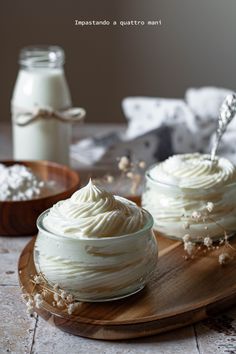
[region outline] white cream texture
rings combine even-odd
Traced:
[[[78,238],[101,237],[109,237],[130,234],[140,230],[147,223],[147,214],[134,203],[127,200],[121,197],[115,196],[108,192],[94,185],[90,179],[88,185],[74,193],[69,199],[59,202],[53,206],[43,222],[44,227],[51,232],[56,234]]]
[[[42,272],[50,282],[57,283],[63,288],[74,294],[78,299],[86,301],[99,301],[119,298],[140,290],[146,283],[155,266],[157,258],[157,248],[155,239],[151,230],[152,224],[151,216],[135,204],[123,198],[115,196],[97,187],[90,181],[88,185],[72,195],[70,199],[57,203],[42,220],[43,228],[54,233],[52,234],[40,229],[35,246],[35,262],[37,270]]]
[[[155,223],[155,229],[164,235],[174,238],[181,239],[185,234],[189,233],[193,240],[198,240],[204,237],[209,236],[215,239],[222,236],[222,229],[213,220],[217,221],[228,232],[232,232],[236,230],[236,171],[234,166],[228,159],[216,157],[214,164],[210,160],[210,156],[197,153],[192,154],[174,155],[163,162],[153,167],[149,172],[146,189],[143,195],[142,202],[143,206],[152,213]],[[195,211],[208,215],[205,222],[193,220],[190,215]],[[208,202],[214,203],[213,209],[209,214],[206,208]]]
[[[216,160],[213,164],[208,155],[197,153],[192,154],[174,155],[163,162],[159,164],[150,171],[150,177],[157,181],[177,186],[181,188],[209,188],[217,186],[229,184],[231,182],[236,178],[235,166],[228,160],[224,158],[220,158],[216,157]]]

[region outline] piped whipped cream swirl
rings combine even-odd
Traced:
[[[44,227],[49,231],[55,234],[79,238],[83,238],[110,237],[130,234],[140,230],[147,223],[148,217],[146,212],[133,203],[122,197],[114,196],[110,193],[94,185],[90,179],[88,184],[83,188],[74,193],[69,199],[59,202],[53,206],[43,220]]]
[[[216,157],[213,163],[210,159],[210,155],[206,155],[198,153],[191,154],[175,155],[160,163],[152,167],[147,174],[146,188],[142,196],[142,206],[151,213],[154,218],[154,226],[157,231],[165,236],[177,239],[182,239],[187,232],[193,241],[203,240],[204,237],[210,237],[215,240],[222,237],[222,228],[226,230],[229,234],[236,231],[236,190],[235,186],[236,178],[236,170],[233,164],[228,160],[224,158]],[[202,220],[195,220],[192,216],[196,211],[205,216]],[[209,202],[213,204],[213,208],[208,215],[207,206]]]
[[[164,183],[177,186],[181,188],[202,188],[206,189],[214,187],[229,184],[236,181],[236,170],[233,164],[228,159],[216,157],[214,164],[210,159],[210,155],[196,153],[192,154],[175,155],[169,158],[155,167],[150,171],[150,177],[155,180]]]

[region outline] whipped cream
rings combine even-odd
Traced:
[[[74,193],[69,199],[59,202],[52,207],[43,222],[44,227],[52,233],[79,238],[94,237],[109,237],[130,234],[138,231],[147,223],[147,213],[132,202],[122,197],[115,196],[101,188],[94,185],[90,179],[88,185]]]
[[[216,157],[214,164],[210,160],[210,155],[205,155],[198,153],[191,154],[175,155],[162,162],[152,167],[147,173],[146,188],[142,197],[142,205],[154,216],[154,225],[155,229],[165,236],[173,238],[182,239],[185,234],[190,234],[191,238],[196,241],[208,236],[213,239],[217,239],[222,236],[222,228],[216,225],[214,220],[230,233],[236,231],[236,170],[233,164],[227,159]],[[203,215],[209,215],[205,222],[201,220],[194,220],[191,216],[194,211],[198,211]],[[206,207],[208,202],[212,202],[214,206],[212,212],[208,213]]]
[[[125,297],[142,289],[150,277],[155,267],[157,259],[157,244],[152,230],[153,220],[150,214],[125,198],[118,197],[96,186],[90,181],[88,185],[74,193],[71,198],[58,203],[39,217],[38,224],[39,232],[35,244],[34,255],[35,265],[38,272],[42,272],[47,280],[51,283],[58,283],[60,287],[73,294],[78,299],[84,301],[105,301]]]
[[[191,154],[175,155],[155,166],[150,172],[150,177],[157,181],[168,184],[175,185],[181,188],[210,188],[228,184],[236,180],[236,170],[233,164],[228,159],[216,157],[214,164],[210,159],[210,155],[196,153]]]

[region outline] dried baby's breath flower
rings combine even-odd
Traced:
[[[224,265],[228,263],[232,260],[232,258],[228,253],[224,252],[223,254],[222,252],[219,256],[218,260],[221,265]]]
[[[212,202],[208,202],[206,206],[206,208],[210,214],[212,212],[214,208],[214,204]]]
[[[143,177],[139,174],[134,174],[132,179],[131,194],[134,195],[137,193],[137,190],[141,182],[142,178]]]
[[[111,175],[107,175],[106,177],[106,181],[109,183],[113,183],[114,181],[114,176]]]
[[[205,246],[209,248],[210,247],[211,247],[213,243],[212,239],[208,236],[204,238],[203,242]]]
[[[40,273],[39,275],[35,275],[33,279],[36,285],[37,284],[38,286],[38,284],[42,284],[44,281],[44,279],[42,275]]]
[[[127,172],[126,176],[131,179],[134,177],[134,173],[132,172]]]
[[[48,290],[47,289],[43,289],[41,293],[43,297],[46,297],[48,294]]]
[[[114,183],[114,187],[119,191],[120,186],[123,182],[123,179],[127,178],[129,179],[128,184],[129,193],[127,189],[127,195],[134,195],[138,193],[138,189],[142,182],[144,174],[141,170],[145,169],[146,165],[145,161],[137,160],[132,161],[130,157],[126,156],[116,157],[118,170],[120,171],[120,177],[119,174],[115,177],[109,174],[105,174],[105,175],[99,178],[93,179],[95,183],[102,185],[106,183]]]
[[[31,281],[34,285],[33,287],[32,294],[23,294],[22,297],[26,302],[27,309],[27,313],[34,316],[34,309],[42,307],[44,301],[51,301],[51,306],[59,308],[63,310],[67,309],[69,313],[75,312],[74,311],[80,303],[75,301],[73,295],[60,288],[58,284],[54,284],[52,288],[48,286],[43,274],[40,273],[32,277]],[[49,294],[52,294],[53,299],[50,300]],[[24,291],[24,288],[21,289]]]
[[[139,161],[138,166],[140,167],[138,168],[145,169],[146,167],[146,162],[144,161]]]
[[[36,301],[35,304],[36,308],[38,308],[38,309],[42,306],[43,302],[44,301]]]
[[[27,305],[27,309],[26,312],[31,316],[35,315],[34,314],[34,308],[31,306],[28,307]]]
[[[65,304],[63,300],[61,299],[57,301],[56,304],[58,308],[61,308],[65,306]]]
[[[213,244],[213,241],[209,235],[205,237],[199,237],[197,241],[201,245],[196,247],[196,244],[192,242],[188,234],[184,236],[183,240],[184,242],[184,249],[188,255],[186,258],[189,259],[196,255],[197,252],[200,251],[202,256],[207,255],[208,251],[211,250],[213,251],[218,250],[223,246],[223,250],[226,248],[231,251],[236,252],[236,248],[231,245],[229,241],[229,236],[227,232],[221,224],[210,215],[210,214],[214,208],[214,203],[210,202],[207,202],[205,207],[202,211],[194,210],[191,215],[182,215],[187,218],[191,218],[194,222],[201,222],[202,226],[204,230],[208,230],[208,226],[203,224],[206,222],[214,223],[217,227],[218,226],[222,233],[222,238],[221,238]],[[223,265],[230,262],[235,257],[230,255],[232,254],[226,252],[222,252],[221,254],[217,256],[220,264]],[[203,245],[206,248],[202,248]]]
[[[68,307],[67,311],[70,316],[74,311],[74,307],[73,304],[70,304]]]
[[[37,293],[34,295],[34,303],[36,307],[36,308],[40,308],[42,306],[43,302],[43,298],[41,294]]]
[[[197,211],[193,211],[191,217],[193,220],[198,221],[202,218],[202,216],[201,212]]]
[[[124,156],[119,159],[118,168],[122,171],[123,175],[124,176],[131,180],[131,184],[130,191],[131,195],[135,195],[142,181],[142,173],[140,173],[140,170],[145,168],[147,164],[143,161],[136,161],[132,162],[128,157]]]
[[[184,244],[184,250],[189,254],[187,255],[192,255],[192,254],[195,250],[196,246],[195,243],[194,243],[190,241],[186,242]]]
[[[34,301],[32,297],[30,296],[28,296],[27,299],[26,305],[27,309],[28,310],[26,310],[29,315],[32,316],[34,315]]]
[[[42,300],[42,295],[38,293],[37,292],[34,296],[34,301],[38,301]]]
[[[34,302],[32,298],[29,298],[27,302],[26,303],[27,307],[33,306]]]
[[[190,241],[191,240],[191,236],[189,234],[185,234],[183,237],[183,241],[186,242]]]
[[[56,302],[58,302],[60,299],[60,295],[58,293],[54,293],[53,297]]]
[[[67,311],[70,316],[75,310],[76,310],[79,305],[78,301],[77,303],[72,303],[68,305]]]
[[[120,170],[125,172],[126,171],[130,168],[130,161],[128,157],[126,156],[122,156],[119,161],[118,166],[118,167]]]
[[[72,294],[68,294],[66,298],[67,302],[72,303],[74,300],[74,296]]]
[[[60,296],[62,300],[66,300],[67,296],[68,295],[66,291],[62,291],[60,295]]]

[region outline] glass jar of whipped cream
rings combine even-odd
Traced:
[[[217,157],[213,163],[210,159],[210,156],[197,153],[191,154],[175,155],[162,162],[150,167],[146,174],[146,183],[142,198],[142,206],[148,210],[154,218],[154,229],[160,234],[166,237],[174,239],[182,240],[185,235],[189,235],[192,241],[202,241],[205,237],[209,237],[213,240],[219,239],[223,236],[225,231],[229,234],[233,234],[236,230],[236,170],[233,164],[228,160],[224,158]]]
[[[140,291],[148,281],[155,268],[157,260],[157,243],[152,229],[153,219],[150,214],[125,198],[115,196],[96,186],[90,181],[88,185],[74,193],[71,198],[55,204],[51,209],[44,212],[39,218],[37,223],[39,231],[35,244],[34,257],[36,270],[44,275],[50,285],[57,284],[63,289],[73,294],[77,300],[94,302],[101,301],[109,301],[125,297]]]
[[[12,99],[13,145],[14,159],[19,160],[49,160],[65,164],[69,164],[69,149],[71,137],[71,121],[80,120],[85,115],[85,111],[81,108],[73,109],[69,90],[63,68],[65,57],[63,49],[57,46],[40,46],[36,47],[26,47],[21,50],[19,60],[20,68],[15,85]]]

